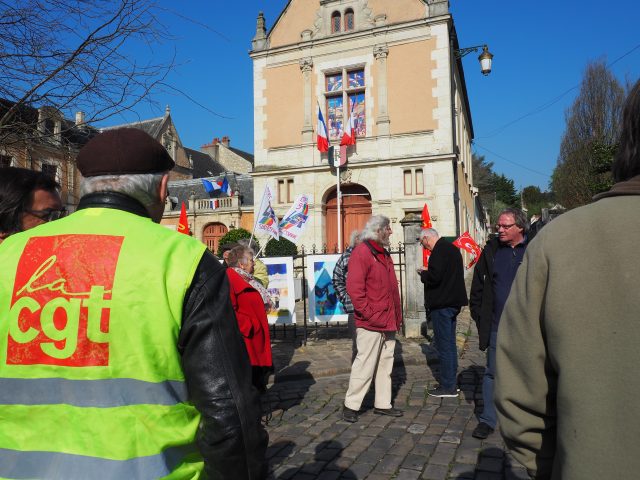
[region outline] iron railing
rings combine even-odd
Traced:
[[[271,324],[271,340],[289,340],[293,342],[299,341],[305,345],[310,336],[316,339],[323,337],[329,338],[332,336],[339,337],[347,335],[347,322],[336,321],[323,323],[319,322],[309,322],[308,307],[308,292],[306,271],[308,263],[307,257],[314,255],[339,253],[336,244],[333,249],[328,249],[325,243],[319,249],[314,243],[308,251],[303,244],[299,248],[299,253],[293,256],[294,276],[301,279],[301,299],[296,302],[296,312],[302,311],[302,322],[298,318],[295,324]],[[404,311],[404,298],[406,267],[404,243],[399,243],[389,251],[394,264],[399,281],[399,286],[402,310]]]

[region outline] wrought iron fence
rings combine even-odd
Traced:
[[[305,345],[310,337],[315,339],[336,337],[337,338],[348,335],[347,322],[332,321],[323,323],[309,320],[308,284],[306,272],[308,264],[308,257],[314,255],[339,253],[336,244],[333,249],[328,249],[325,243],[319,249],[314,243],[308,251],[303,244],[299,249],[299,253],[293,256],[293,272],[295,277],[301,279],[301,299],[296,301],[296,313],[302,313],[302,321],[298,320],[291,324],[271,324],[271,340],[288,340],[294,342],[298,341]],[[406,268],[404,243],[399,243],[389,251],[394,264],[399,283],[402,308],[404,305],[404,294],[406,279]]]

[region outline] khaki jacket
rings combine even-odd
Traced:
[[[640,457],[638,448],[640,379],[635,370],[640,361],[640,184],[640,177],[634,177],[638,187],[635,194],[616,194],[616,188],[595,203],[567,212],[546,225],[530,244],[511,290],[498,330],[496,389],[495,397],[501,431],[514,457],[526,467],[534,478],[572,480],[637,478],[640,471]]]

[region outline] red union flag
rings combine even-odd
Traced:
[[[27,243],[18,263],[11,305],[7,319],[2,319],[9,322],[6,363],[10,365],[55,365],[76,367],[95,366],[107,366],[109,362],[109,329],[111,297],[116,267],[124,237],[99,235],[62,235],[50,237],[33,237]]]
[[[464,250],[474,256],[468,266],[467,264],[467,269],[471,268],[478,260],[481,253],[481,249],[473,239],[468,231],[463,233],[460,237],[453,242],[454,245]]]
[[[421,224],[422,229],[432,228],[432,223],[430,217],[428,208],[425,202],[421,215],[422,221],[422,226]],[[431,251],[423,248],[423,266],[428,268],[428,263]]]
[[[181,215],[180,213],[179,221],[177,227],[177,231],[181,233],[183,233],[187,235],[190,235],[189,227],[186,209],[184,202],[182,202],[181,209]]]
[[[432,228],[432,223],[430,217],[428,208],[426,203],[425,203],[421,214],[422,222],[422,228],[424,229],[428,228]]]

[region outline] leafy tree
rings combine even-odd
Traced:
[[[558,162],[552,176],[551,186],[557,200],[566,208],[572,208],[589,203],[595,194],[607,189],[611,182],[611,177],[607,174],[619,134],[619,125],[625,97],[625,89],[602,60],[587,65],[578,95],[571,107],[565,113],[566,128],[562,138]]]
[[[521,195],[523,205],[526,209],[529,216],[530,217],[534,215],[540,215],[543,208],[549,207],[553,197],[547,192],[542,192],[538,186],[527,186],[522,190]]]
[[[492,169],[493,167],[493,162],[486,161],[485,157],[474,153],[472,156],[472,161],[473,183],[478,190],[481,201],[484,206],[488,208],[495,200],[495,191],[493,183],[493,178],[495,175]]]
[[[297,246],[292,242],[285,238],[281,237],[278,241],[273,238],[271,238],[266,245],[265,250],[265,256],[270,257],[278,257],[293,256],[297,255]]]
[[[249,239],[251,238],[251,232],[243,228],[236,228],[230,230],[224,235],[220,239],[218,245],[219,245],[217,255],[221,258],[222,254],[221,248],[224,244],[237,242],[239,240],[244,238]],[[258,240],[254,237],[252,241],[256,244],[258,251],[260,248]]]
[[[498,213],[508,207],[515,207],[520,205],[519,197],[515,189],[514,181],[508,178],[504,174],[498,175],[493,170],[493,162],[487,162],[484,156],[473,154],[472,160],[473,164],[473,179],[474,185],[478,188],[480,198],[482,203],[488,210],[491,221],[497,220]]]
[[[35,135],[33,125],[27,123],[23,113],[26,107],[50,107],[64,113],[71,109],[85,111],[85,123],[97,122],[123,111],[128,111],[145,98],[151,89],[165,78],[173,63],[154,60],[153,45],[166,38],[166,29],[155,16],[156,8],[152,0],[58,0],[52,1],[22,0],[18,1],[0,1],[0,109],[0,145],[24,141],[24,135]],[[132,54],[133,48],[138,45],[147,48],[141,59]]]
[[[493,180],[493,186],[496,196],[496,200],[500,201],[509,207],[520,207],[520,200],[515,188],[514,181],[508,178],[503,174],[500,175],[494,175]]]

